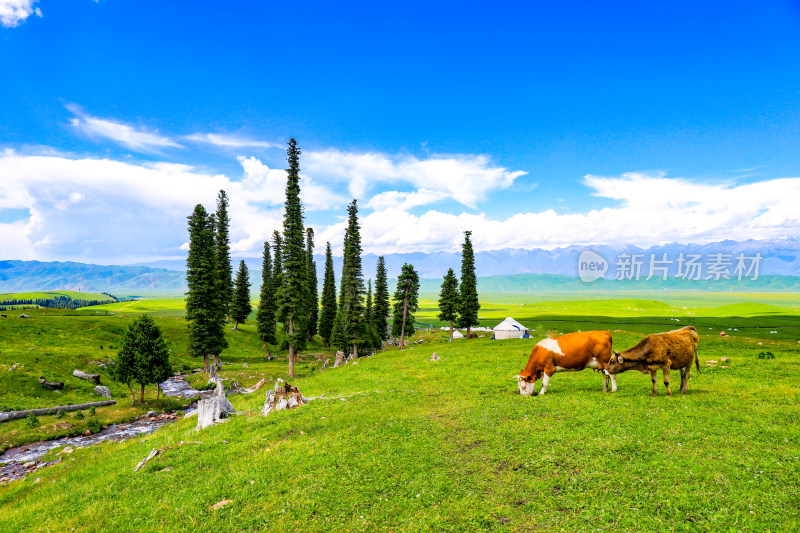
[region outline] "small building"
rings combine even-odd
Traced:
[[[494,334],[494,338],[497,340],[516,339],[529,337],[527,328],[511,317],[508,317],[493,328]]]

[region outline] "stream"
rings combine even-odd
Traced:
[[[60,438],[52,440],[36,442],[9,449],[0,456],[0,485],[17,479],[44,466],[48,466],[60,462],[62,457],[50,462],[38,460],[49,451],[59,447],[65,447],[62,453],[71,453],[74,448],[90,446],[109,440],[120,442],[130,438],[151,433],[168,423],[177,420],[180,416],[176,414],[169,415],[165,414],[150,416],[155,413],[149,413],[134,421],[112,425],[94,434]],[[164,396],[180,397],[185,399],[208,396],[213,391],[199,391],[193,388],[180,376],[174,376],[159,385]]]

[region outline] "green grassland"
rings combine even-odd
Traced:
[[[509,315],[536,330],[532,339],[493,342],[488,337],[445,343],[440,330],[421,330],[413,339],[425,341],[404,351],[388,350],[342,368],[318,371],[329,351],[314,343],[302,356],[295,383],[306,396],[326,395],[298,409],[259,416],[264,391],[230,398],[239,413],[223,424],[194,433],[195,419],[182,420],[147,437],[75,450],[56,465],[0,487],[0,531],[21,531],[183,531],[188,530],[267,531],[588,531],[790,531],[800,529],[800,336],[799,295],[649,295],[636,299],[626,292],[624,301],[610,295],[546,300],[485,296],[480,313],[483,325],[492,326]],[[91,385],[68,377],[74,367],[100,372],[119,402],[118,412],[97,411],[104,421],[139,413],[126,399],[127,389],[110,381],[102,369],[91,364],[114,355],[132,314],[152,312],[168,341],[176,368],[198,366],[199,360],[186,357],[186,337],[181,300],[143,300],[107,315],[94,307],[81,311],[33,310],[32,319],[6,319],[0,326],[0,404],[16,408],[89,401]],[[524,365],[533,344],[549,332],[606,329],[613,332],[615,348],[627,348],[647,334],[688,324],[699,328],[702,373],[692,372],[688,395],[666,398],[660,381],[658,398],[650,398],[650,377],[631,372],[618,376],[619,392],[602,394],[602,376],[589,371],[556,374],[545,397],[519,397],[513,377]],[[267,363],[251,323],[226,333],[231,347],[223,353],[223,377],[251,385],[262,377],[286,377],[285,353]],[[18,421],[0,425],[0,441],[7,443],[33,438]],[[35,378],[44,373],[49,380],[65,380],[67,390],[60,395],[42,390]],[[417,322],[438,325],[434,300],[423,300]],[[172,399],[157,403],[151,391],[146,408],[173,409],[182,406]],[[137,473],[132,468],[154,448],[164,451]],[[58,424],[54,417],[40,417],[43,428]],[[727,368],[705,364],[728,356]],[[427,361],[435,351],[442,361]],[[768,350],[775,359],[759,359]],[[7,371],[15,362],[26,366]]]

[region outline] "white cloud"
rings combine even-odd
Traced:
[[[365,251],[376,253],[459,250],[464,230],[473,230],[473,243],[477,251],[509,248],[551,248],[580,244],[629,244],[648,246],[669,242],[704,243],[729,239],[736,240],[778,238],[800,233],[800,212],[796,208],[796,199],[800,197],[800,178],[785,178],[741,185],[728,183],[708,184],[656,175],[630,173],[617,177],[586,176],[585,183],[595,190],[594,195],[617,200],[620,205],[581,213],[565,213],[550,209],[539,212],[517,213],[504,220],[491,219],[484,214],[452,214],[431,210],[419,216],[412,215],[400,206],[389,206],[369,214],[362,221],[362,237]],[[341,245],[344,223],[326,228],[320,239]]]
[[[226,148],[283,148],[282,144],[255,140],[231,135],[208,133],[197,133],[183,137],[186,139],[195,142],[204,143]]]
[[[43,16],[41,10],[37,7],[33,7],[39,0],[0,0],[0,24],[5,27],[9,28],[18,26],[20,22],[24,22],[28,17],[34,14],[39,17]]]
[[[427,195],[416,195],[412,201],[420,202],[424,197],[431,202],[446,198],[450,198],[468,207],[475,208],[479,200],[485,197],[491,191],[508,188],[517,177],[527,174],[523,171],[510,171],[502,167],[492,166],[488,156],[478,155],[436,156],[423,160],[411,156],[395,157],[379,153],[354,153],[331,149],[326,151],[306,152],[303,162],[304,168],[312,176],[346,182],[352,197],[364,198],[373,187],[379,184],[403,185],[425,190]]]
[[[420,189],[420,190],[408,193],[393,191],[389,191],[373,196],[367,204],[367,207],[378,211],[393,208],[405,211],[418,206],[430,204],[448,197],[447,193],[434,191],[427,189]]]
[[[170,138],[155,133],[136,129],[129,125],[104,119],[93,117],[82,112],[78,106],[70,104],[65,107],[76,116],[70,120],[70,124],[79,131],[91,137],[100,137],[107,138],[137,151],[150,151],[154,149],[170,147],[182,147]]]
[[[258,202],[268,205],[283,205],[285,201],[285,192],[287,176],[286,171],[282,169],[272,169],[255,157],[239,157],[238,161],[242,164],[245,176],[242,184],[247,191],[252,201]],[[315,182],[312,178],[301,174],[301,199],[308,210],[320,210],[331,209],[347,203],[348,199]]]
[[[210,211],[214,211],[219,190],[226,190],[230,199],[231,227],[231,248],[234,255],[258,256],[274,230],[282,228],[286,173],[282,170],[270,169],[255,158],[243,159],[244,179],[236,181],[226,176],[202,173],[186,165],[167,163],[134,164],[106,159],[77,159],[59,155],[21,155],[7,149],[0,156],[0,209],[29,209],[30,215],[26,220],[0,224],[0,258],[94,261],[118,264],[184,255],[180,246],[186,242],[186,218],[197,203],[202,203]],[[316,184],[309,178],[302,178],[301,195],[309,209],[344,200]]]

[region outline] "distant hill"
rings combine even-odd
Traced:
[[[141,292],[160,292],[165,293],[185,291],[185,272],[180,272],[136,266],[106,266],[69,262],[11,261],[0,261],[0,292],[5,293],[35,291],[65,290],[85,292],[109,292],[114,294],[129,295]]]
[[[623,253],[643,255],[645,273],[651,255],[673,261],[669,269],[669,275],[676,275],[678,255],[700,254],[704,262],[711,255],[718,253],[730,255],[735,267],[735,257],[740,253],[750,257],[760,254],[759,274],[800,276],[800,239],[796,238],[716,242],[703,245],[671,243],[644,249],[633,246],[618,247],[612,246],[572,246],[550,250],[538,249],[505,249],[475,253],[476,272],[478,276],[490,276],[520,274],[556,274],[570,276],[578,276],[578,258],[583,250],[592,250],[605,258],[610,267],[605,277],[613,280],[618,256]],[[461,257],[460,252],[438,252],[432,253],[413,252],[384,255],[389,277],[397,277],[404,263],[412,264],[421,278],[441,278],[451,267],[459,276]],[[365,279],[375,278],[378,256],[374,254],[364,254],[362,264]],[[170,261],[159,261],[137,265],[185,271],[185,259]],[[243,258],[252,272],[261,268],[261,257]],[[319,279],[323,279],[324,256],[315,256]],[[341,272],[341,257],[334,257],[334,268],[338,279]]]
[[[104,292],[122,296],[157,294],[182,294],[186,291],[185,272],[137,266],[105,266],[66,262],[10,261],[0,261],[0,294],[36,291],[69,290],[84,293]],[[562,291],[643,290],[653,291],[668,290],[762,292],[782,291],[787,292],[800,292],[800,276],[761,275],[758,279],[702,280],[696,281],[671,278],[664,280],[660,278],[632,280],[618,280],[600,279],[590,283],[585,283],[575,276],[552,274],[511,274],[513,275],[478,276],[478,288],[480,293],[505,293],[512,294],[549,293]],[[429,297],[439,293],[442,278],[420,278],[420,292]],[[253,297],[257,297],[260,284],[261,274],[259,270],[250,270]],[[389,284],[391,293],[397,281],[390,277]]]

